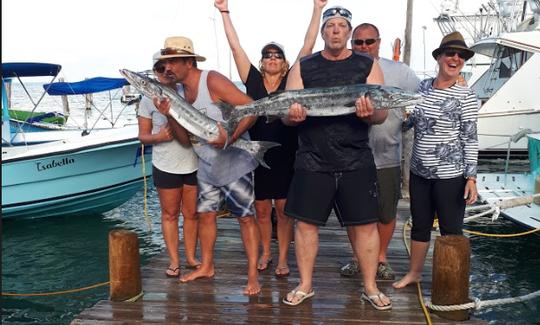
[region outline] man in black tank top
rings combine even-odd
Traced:
[[[298,125],[299,148],[296,155],[295,172],[288,194],[285,213],[297,220],[295,242],[300,273],[300,284],[283,299],[284,304],[297,305],[314,295],[312,277],[318,246],[318,227],[325,224],[333,207],[342,226],[346,226],[349,233],[353,233],[357,240],[352,243],[362,270],[364,287],[362,297],[379,310],[391,309],[390,299],[380,292],[375,281],[378,260],[379,242],[377,227],[377,188],[375,164],[368,143],[368,125],[382,123],[388,114],[386,110],[374,110],[369,99],[362,97],[356,101],[356,114],[330,117],[306,117],[306,110],[297,103],[291,105],[288,116],[282,120],[286,125]],[[292,67],[287,84],[287,89],[295,89],[336,86],[360,83],[382,84],[384,80],[378,63],[369,56],[354,53],[346,47],[351,34],[351,13],[343,7],[331,7],[324,12],[321,33],[325,46],[323,50],[305,58]]]

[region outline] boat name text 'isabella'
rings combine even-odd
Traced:
[[[47,170],[52,168],[61,167],[65,165],[71,164],[75,162],[75,159],[71,158],[64,158],[60,160],[55,160],[53,159],[52,161],[47,163],[37,162],[36,165],[38,171],[42,171]]]

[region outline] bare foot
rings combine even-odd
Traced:
[[[201,262],[195,258],[191,259],[188,259],[186,263],[186,268],[191,269],[196,269],[200,268],[201,264]]]
[[[421,281],[421,274],[414,273],[408,272],[403,278],[398,281],[394,282],[392,285],[394,288],[399,289],[403,288],[410,284],[415,283],[417,283]]]
[[[267,269],[270,263],[271,265],[272,261],[272,257],[270,255],[268,256],[264,256],[264,255],[260,257],[257,268],[259,272],[260,271],[263,271]]]
[[[179,281],[183,283],[192,281],[201,278],[212,278],[214,275],[214,269],[213,267],[204,269],[201,267],[192,272],[181,277]]]
[[[259,294],[261,291],[261,287],[258,281],[248,281],[248,282],[244,290],[244,295],[248,295],[250,296]]]
[[[279,278],[281,278],[289,276],[290,272],[290,270],[289,268],[286,264],[282,266],[277,265],[279,266],[275,269],[275,276]]]

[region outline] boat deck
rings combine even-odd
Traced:
[[[491,203],[533,195],[534,191],[534,182],[532,176],[528,174],[510,173],[506,175],[503,173],[480,173],[478,176],[478,190],[481,200]],[[501,215],[510,220],[517,223],[530,228],[535,229],[540,227],[540,205],[533,203],[523,205],[501,210]]]
[[[165,252],[154,257],[142,270],[144,296],[137,302],[113,302],[106,300],[99,301],[95,306],[84,310],[72,321],[73,325],[90,324],[274,324],[427,324],[417,298],[416,285],[399,290],[392,289],[391,281],[379,281],[379,288],[393,299],[392,311],[377,311],[370,305],[360,299],[361,289],[360,276],[350,278],[339,276],[339,265],[350,260],[351,252],[346,233],[339,225],[335,217],[331,216],[328,225],[320,230],[320,247],[315,269],[314,280],[315,296],[296,307],[284,305],[280,299],[298,283],[298,273],[292,244],[289,259],[292,274],[287,278],[277,279],[273,274],[277,257],[267,270],[261,273],[259,278],[262,285],[262,293],[254,297],[243,296],[242,289],[246,282],[246,261],[241,240],[238,222],[233,218],[219,218],[218,223],[218,237],[215,250],[216,276],[212,279],[205,279],[181,285],[176,279],[165,278],[164,272],[168,265],[168,258]],[[408,259],[403,240],[403,224],[409,214],[407,205],[400,202],[400,217],[388,253],[389,261],[399,278],[407,272]],[[429,295],[431,287],[431,250],[426,262],[423,286],[424,295]],[[449,321],[432,314],[433,324],[488,324],[484,321],[472,320],[461,322]],[[272,242],[272,251],[277,252],[276,242]]]

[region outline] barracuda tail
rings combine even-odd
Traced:
[[[226,121],[235,120],[235,122],[238,118],[234,115],[235,108],[236,107],[232,105],[221,101],[214,104],[220,109],[223,119]]]
[[[267,150],[274,147],[280,146],[280,144],[275,142],[263,141],[247,141],[246,145],[243,149],[247,151],[264,167],[270,169],[268,165],[264,160],[264,156]]]

